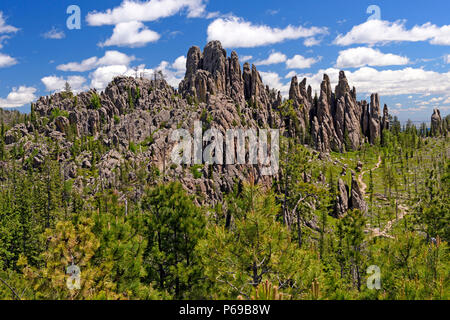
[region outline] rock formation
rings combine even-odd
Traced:
[[[342,179],[338,179],[337,192],[337,198],[336,196],[334,215],[337,218],[341,218],[347,213],[349,206],[348,208],[349,202],[348,195],[349,191],[347,186],[345,184]]]
[[[354,174],[352,174],[351,190],[351,194],[349,202],[349,205],[350,209],[355,209],[359,210],[364,213],[368,212],[367,211],[367,205],[364,199],[363,195],[361,191],[358,183]]]
[[[261,176],[260,168],[242,165],[231,166],[218,164],[200,169],[203,178],[197,179],[190,170],[171,166],[170,153],[175,143],[171,141],[170,134],[176,129],[184,129],[192,133],[195,121],[201,120],[206,128],[213,126],[224,135],[228,128],[279,128],[282,135],[293,138],[318,150],[322,156],[331,150],[338,151],[358,149],[367,138],[372,143],[379,137],[388,117],[387,106],[383,112],[383,121],[380,117],[378,94],[372,95],[370,106],[365,101],[357,102],[356,89],[350,87],[344,72],[340,72],[338,84],[333,92],[328,75],[324,75],[319,97],[312,97],[312,89],[304,78],[300,83],[296,77],[292,78],[289,97],[293,104],[283,104],[281,93],[265,86],[255,66],[245,63],[242,68],[236,53],[232,51],[229,57],[218,41],[212,41],[205,46],[203,52],[197,47],[190,48],[187,55],[186,73],[177,90],[169,86],[165,80],[125,77],[116,77],[102,93],[92,90],[73,96],[63,92],[40,98],[32,106],[34,120],[26,124],[20,123],[5,133],[5,142],[8,146],[20,142],[24,149],[24,157],[33,157],[26,165],[41,166],[49,152],[44,144],[33,138],[36,134],[48,137],[57,143],[59,150],[58,156],[65,179],[75,178],[75,185],[91,184],[93,192],[106,185],[113,185],[117,179],[119,168],[128,161],[135,166],[144,166],[150,175],[157,171],[167,180],[180,180],[186,189],[206,195],[210,203],[221,201],[225,192],[231,191],[236,181],[243,181],[251,174],[255,176],[256,182],[271,185],[273,177]],[[353,205],[361,205],[356,191],[349,195],[348,189],[340,180],[339,217]],[[79,168],[98,168],[100,182],[96,185],[93,178],[87,182],[76,175]],[[94,150],[84,149],[74,154],[81,142],[87,139],[98,146],[97,150],[109,150],[101,155]],[[136,194],[143,191],[137,188]]]
[[[351,191],[340,177],[337,184],[337,195],[335,200],[334,215],[337,218],[341,218],[350,210],[359,210],[363,212],[363,213],[367,213],[368,207],[365,201],[357,181],[354,174],[352,174]]]
[[[441,135],[443,131],[442,126],[442,120],[441,115],[439,109],[434,109],[431,119],[431,132],[432,136],[437,136]]]
[[[344,73],[342,70],[339,75],[339,81],[334,93],[332,92],[329,77],[325,74],[321,87],[320,97],[317,103],[313,104],[309,114],[311,121],[311,134],[313,146],[318,150],[324,152],[333,151],[342,152],[346,150],[358,150],[366,138],[373,144],[381,135],[381,123],[378,94],[373,94],[371,98],[370,108],[366,101],[356,102],[356,88],[351,89]],[[387,106],[385,106],[385,116],[388,122],[388,113]],[[292,89],[293,85],[291,84],[291,92],[295,93],[296,91]],[[290,94],[290,99],[295,99],[294,95]]]

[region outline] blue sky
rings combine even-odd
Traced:
[[[184,75],[186,52],[192,44],[204,47],[208,40],[220,40],[229,53],[234,49],[241,58],[257,65],[265,83],[287,94],[291,76],[306,77],[316,91],[325,71],[336,84],[339,70],[345,70],[350,83],[357,88],[358,99],[367,99],[372,91],[381,94],[381,102],[388,104],[391,112],[402,120],[429,121],[433,108],[439,107],[445,116],[450,108],[450,26],[448,16],[450,4],[447,0],[419,1],[415,2],[399,0],[379,1],[282,1],[156,0],[142,1],[118,0],[98,1],[2,0],[0,4],[0,108],[13,107],[25,112],[29,111],[30,103],[40,96],[50,94],[61,89],[67,80],[76,92],[94,87],[101,91],[114,76],[121,74],[133,75],[136,68],[146,76],[157,70],[162,70],[170,84],[176,87]],[[66,22],[70,15],[65,12],[70,5],[77,5],[81,10],[81,29],[69,30]],[[378,9],[367,14],[367,8],[374,4]]]

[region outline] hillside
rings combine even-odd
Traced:
[[[277,297],[287,299],[448,299],[449,181],[450,171],[449,118],[442,118],[439,109],[433,112],[430,129],[408,125],[402,128],[385,104],[382,111],[379,94],[373,93],[369,102],[357,100],[356,88],[350,86],[344,72],[340,72],[338,85],[332,90],[328,75],[324,75],[319,95],[313,96],[306,79],[292,78],[288,99],[283,99],[280,92],[265,86],[255,66],[240,62],[235,51],[229,57],[218,41],[212,41],[203,48],[193,47],[188,50],[185,76],[178,89],[170,87],[163,76],[148,78],[117,77],[101,92],[92,90],[74,95],[70,90],[39,98],[31,107],[31,114],[14,121],[5,116],[0,139],[0,280],[0,298],[35,299],[238,299],[249,299],[260,295],[265,281],[276,287]],[[367,287],[367,268],[375,265],[381,269],[381,290]],[[251,158],[261,149],[261,135],[270,130],[266,153],[276,154],[268,163]],[[259,131],[258,139],[232,137],[233,145],[229,150],[227,136],[231,129]],[[67,285],[67,266],[78,266],[81,281]],[[178,149],[174,133],[194,137],[183,150]],[[185,154],[186,148],[190,151],[182,164],[172,160]],[[246,152],[239,155],[239,142]],[[201,141],[194,140],[199,129]]]

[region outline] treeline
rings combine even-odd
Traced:
[[[357,154],[363,159],[373,152],[382,156],[381,175],[372,174],[367,192],[371,199],[369,212],[350,211],[341,219],[332,218],[336,197],[337,175],[331,170],[327,172],[313,151],[290,139],[282,139],[279,175],[271,187],[265,188],[255,183],[252,176],[248,183],[238,183],[222,204],[211,207],[199,207],[178,182],[165,182],[157,175],[136,174],[143,191],[143,196],[127,197],[127,191],[136,187],[129,178],[129,172],[143,172],[142,168],[125,165],[120,168],[119,186],[95,190],[74,188],[72,180],[64,180],[56,145],[50,146],[52,150],[39,168],[24,165],[29,160],[11,151],[5,152],[0,173],[0,298],[5,299],[329,299],[449,299],[449,261],[448,257],[450,166],[447,156],[447,140],[431,138],[412,125],[401,129],[394,120],[391,129],[383,133],[383,138],[378,146],[366,146]],[[391,219],[383,214],[385,209],[397,208],[400,202],[409,206],[410,214],[393,226],[391,237],[373,237],[367,233],[367,226],[375,211],[381,211],[379,219]],[[372,289],[367,286],[369,266],[377,266],[381,273],[381,290]],[[377,192],[384,189],[385,207],[377,208]],[[81,141],[75,154],[90,146],[87,141]],[[79,267],[79,272],[68,274],[67,267]],[[325,176],[325,183],[318,183],[319,176]],[[89,174],[95,177],[95,163]],[[427,152],[432,147],[440,152]]]

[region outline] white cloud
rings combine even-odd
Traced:
[[[287,97],[289,93],[290,83],[290,82],[283,84],[280,77],[277,73],[273,72],[263,72],[259,71],[260,74],[264,84],[269,86],[269,88],[273,88],[280,91],[283,97]]]
[[[432,94],[441,95],[446,95],[450,90],[450,72],[442,73],[409,67],[399,70],[384,70],[380,71],[369,67],[364,67],[351,72],[346,70],[346,75],[350,85],[356,87],[357,92],[369,94],[377,91],[381,95],[402,95],[421,94],[428,95]],[[339,76],[340,69],[335,68],[321,69],[315,74],[307,74],[299,75],[300,79],[304,77],[308,78],[308,82],[315,90],[319,90],[324,73],[329,75],[332,87],[336,86]]]
[[[81,76],[70,76],[66,78],[54,76],[48,76],[41,79],[42,82],[45,86],[47,91],[54,92],[58,92],[63,91],[65,87],[65,84],[67,81],[70,85],[74,94],[88,89],[85,83],[86,79]]]
[[[289,69],[304,69],[309,68],[320,60],[320,58],[314,59],[316,58],[306,58],[301,55],[296,55],[292,58],[287,60],[286,63],[286,67]]]
[[[155,21],[159,19],[172,16],[186,9],[188,17],[198,17],[205,14],[205,4],[203,0],[160,0],[140,1],[124,0],[120,6],[113,9],[109,9],[104,12],[91,12],[88,14],[86,19],[89,25],[93,26],[112,25],[116,25],[121,23],[141,21],[139,22],[151,21]]]
[[[284,78],[288,79],[286,78],[290,79],[298,74],[294,71],[290,71]]]
[[[257,61],[253,64],[258,65],[267,65],[278,64],[286,61],[287,59],[286,55],[283,54],[279,52],[272,52],[267,59],[259,61]]]
[[[80,63],[76,62],[71,62],[66,64],[58,65],[56,69],[63,71],[84,72],[95,68],[100,66],[119,65],[124,65],[128,66],[131,61],[135,60],[135,56],[129,56],[125,54],[118,51],[106,51],[104,56],[102,58],[94,57],[89,58],[82,61]]]
[[[3,13],[4,12],[0,11],[0,34],[3,33],[15,33],[20,30],[17,28],[6,24],[6,21],[4,17],[3,18]]]
[[[186,70],[186,65],[187,59],[185,56],[181,56],[177,58],[172,65],[172,69],[173,68],[178,71],[184,73]]]
[[[336,63],[336,67],[341,68],[346,68],[351,67],[355,68],[365,66],[379,66],[400,65],[404,65],[409,63],[409,58],[401,56],[392,54],[385,54],[378,50],[370,48],[364,47],[359,47],[341,51],[340,51]]]
[[[405,26],[405,20],[400,20],[395,22],[391,22],[382,20],[369,20],[362,24],[354,26],[351,31],[344,35],[338,35],[334,42],[337,45],[368,44],[370,45],[381,44],[392,42],[407,41],[412,42],[425,41],[429,41],[430,44],[441,45],[450,45],[450,25],[446,25],[439,27],[429,22],[420,26],[416,25],[411,29],[407,29]]]
[[[322,42],[321,41],[320,39],[317,39],[313,37],[309,38],[308,38],[304,40],[304,44],[306,47],[310,47],[318,45]]]
[[[114,28],[113,34],[109,39],[104,42],[99,44],[99,46],[123,46],[132,48],[145,46],[147,43],[152,42],[159,40],[160,36],[159,34],[147,28],[142,22],[136,21],[129,22],[125,22],[117,24]]]
[[[0,50],[3,46],[2,42],[7,39],[10,38],[9,36],[5,35],[1,35],[0,38]]]
[[[144,77],[152,79],[155,72],[160,70],[169,84],[174,87],[178,87],[179,83],[184,77],[186,69],[186,56],[180,56],[172,63],[163,60],[158,66],[152,69],[147,69],[145,65],[141,65],[137,66],[137,70],[138,74],[142,74]],[[102,90],[117,76],[134,76],[136,72],[135,68],[131,68],[125,65],[111,65],[98,68],[88,76],[91,78],[91,87]]]
[[[253,56],[251,55],[246,55],[239,58],[240,62],[244,62],[242,63],[249,61],[253,59]]]
[[[292,40],[302,38],[308,38],[320,34],[326,34],[328,29],[324,28],[314,27],[308,28],[297,26],[292,26],[290,25],[283,29],[275,28],[265,25],[257,25],[234,16],[230,16],[225,18],[219,18],[213,21],[207,28],[208,41],[215,40],[221,41],[222,45],[227,48],[234,47],[245,47],[247,48],[261,46],[278,43],[288,40]]]
[[[450,64],[450,53],[448,56],[447,54],[444,58],[445,62],[448,64]]]
[[[0,98],[0,108],[13,108],[20,107],[33,101],[38,97],[35,96],[36,88],[31,87],[21,86],[18,88],[13,88],[6,98],[7,99]]]
[[[98,67],[95,71],[90,74],[91,82],[91,87],[96,89],[103,90],[108,84],[108,83],[112,81],[114,77],[124,75],[124,76],[131,75],[133,70],[124,65],[112,65],[110,66]]]
[[[0,68],[8,67],[13,65],[17,64],[17,60],[11,56],[0,53]]]
[[[430,101],[430,103],[438,103],[444,100],[444,97],[434,97],[436,98],[432,98]]]
[[[42,35],[44,38],[49,39],[55,39],[57,40],[65,38],[65,34],[64,31],[56,29],[55,27],[52,27],[52,29]]]
[[[206,15],[206,19],[213,19],[219,16],[220,14],[221,13],[217,11],[215,12],[211,12],[207,14]]]
[[[19,29],[13,26],[9,25],[8,26],[1,10],[0,13],[0,50],[3,46],[2,42],[7,39],[11,37],[10,36],[5,34],[15,33],[20,30]],[[14,58],[4,54],[0,53],[0,68],[7,67],[17,64],[17,60]]]

